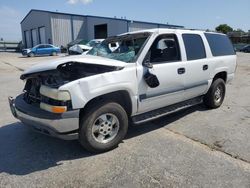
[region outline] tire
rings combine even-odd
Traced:
[[[209,108],[214,109],[219,108],[222,104],[223,103],[226,91],[226,88],[224,80],[220,78],[217,78],[212,84],[209,90],[205,96],[204,97],[204,104]]]
[[[50,55],[55,56],[57,55],[57,52],[51,52],[53,53]]]
[[[119,143],[123,140],[127,133],[128,127],[128,117],[126,112],[120,104],[113,102],[104,102],[104,103],[97,105],[92,106],[86,110],[88,112],[80,118],[79,140],[80,144],[87,150],[91,152],[98,153],[105,152],[113,149],[117,147]]]
[[[28,55],[28,57],[34,57],[36,55],[32,52],[31,51]]]

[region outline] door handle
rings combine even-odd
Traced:
[[[203,69],[204,71],[208,70],[208,65],[203,65]]]
[[[180,68],[177,70],[178,74],[184,74],[185,72],[185,68]]]

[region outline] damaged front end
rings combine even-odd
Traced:
[[[64,90],[60,90],[60,87],[75,80],[94,75],[118,70],[122,69],[120,67],[92,64],[88,64],[76,62],[68,62],[66,63],[61,63],[53,68],[48,68],[48,65],[44,65],[43,68],[34,67],[26,71],[21,77],[21,79],[26,81],[24,92],[15,98],[9,97],[9,103],[12,114],[24,124],[36,131],[47,135],[67,140],[78,139],[79,119],[80,109],[73,109],[71,96],[69,91]]]
[[[39,107],[44,110],[55,113],[61,113],[72,110],[72,106],[71,102],[70,93],[67,91],[62,91],[58,88],[68,83],[82,78],[104,73],[108,72],[117,71],[122,69],[122,67],[103,65],[93,64],[89,64],[74,62],[69,62],[58,65],[55,70],[50,70],[28,74],[24,74],[19,77],[23,80],[26,80],[23,97],[24,101],[29,104]]]

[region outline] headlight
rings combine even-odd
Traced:
[[[71,100],[70,93],[67,91],[61,91],[57,89],[52,88],[42,85],[40,88],[40,94],[49,98],[50,98],[61,101],[66,101]]]
[[[67,107],[66,102],[70,100],[71,99],[70,94],[68,91],[61,91],[57,89],[52,88],[42,85],[40,88],[40,94],[43,96],[53,100],[58,101],[56,105],[55,102],[52,106],[52,104],[47,104],[47,102],[41,101],[40,106],[41,109],[54,113],[63,113],[67,111],[68,109],[68,105]],[[61,105],[59,104],[60,102],[61,104]]]

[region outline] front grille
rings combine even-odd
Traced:
[[[24,91],[24,100],[29,104],[39,105],[41,101],[41,97],[40,92],[41,82],[36,78],[30,78],[32,79],[28,79],[25,86]]]

